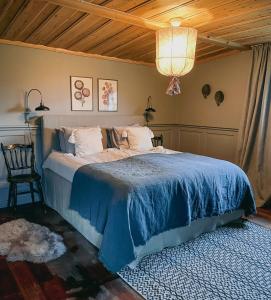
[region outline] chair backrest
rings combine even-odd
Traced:
[[[163,146],[163,136],[162,134],[159,136],[155,136],[152,138],[152,142],[154,147],[161,146]]]
[[[12,171],[25,170],[30,169],[32,174],[35,170],[35,164],[34,145],[33,143],[28,145],[22,144],[12,144],[4,146],[1,142],[1,147],[4,157],[4,158],[8,173],[8,176],[12,176]]]

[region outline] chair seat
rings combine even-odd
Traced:
[[[42,178],[41,177],[39,174],[35,173],[31,174],[27,174],[15,175],[7,178],[8,182],[13,183],[29,183],[34,182]]]

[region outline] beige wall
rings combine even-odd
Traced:
[[[245,100],[250,69],[250,50],[239,54],[219,59],[202,64],[196,65],[192,71],[181,79],[182,89],[182,95],[178,97],[176,115],[176,123],[208,126],[234,128],[239,128],[241,116],[244,109]],[[216,105],[214,98],[215,92],[219,90],[223,90],[225,97],[224,102],[219,106]],[[211,93],[206,100],[201,93],[202,86],[207,83],[210,84],[212,89]]]
[[[151,95],[153,99],[153,105],[157,110],[154,123],[173,123],[175,115],[175,104],[178,100],[165,95],[165,91],[168,83],[168,79],[157,72],[155,68],[145,66],[105,60],[75,56],[43,50],[32,49],[16,46],[0,45],[0,125],[11,121],[15,112],[20,112],[23,108],[25,90],[26,91],[32,88],[37,88],[41,90],[43,94],[45,103],[51,109],[50,113],[57,114],[71,113],[70,106],[70,75],[93,77],[94,81],[94,112],[83,112],[85,114],[95,115],[100,114],[110,114],[108,113],[97,113],[97,77],[117,79],[119,83],[119,109],[117,113],[110,113],[114,115],[139,115],[143,113],[148,96]],[[33,94],[31,97],[31,108],[37,106],[38,102],[38,97]],[[73,112],[73,114],[81,114],[82,112]]]

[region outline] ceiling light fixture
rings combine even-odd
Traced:
[[[167,90],[167,94],[172,95],[177,95],[181,93],[180,86],[180,82],[178,77],[182,76],[190,72],[194,65],[197,36],[197,30],[192,28],[185,27],[181,27],[181,21],[178,17],[174,19],[170,20],[171,27],[166,28],[162,28],[156,31],[156,66],[158,71],[162,74],[166,76],[172,77],[170,84]]]

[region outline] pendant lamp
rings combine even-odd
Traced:
[[[163,75],[168,76],[172,78],[169,86],[167,90],[167,94],[171,95],[175,95],[180,94],[180,82],[178,77],[182,76],[190,72],[194,65],[197,36],[197,30],[192,28],[185,27],[181,27],[180,19],[173,19],[169,22],[171,23],[171,27],[158,29],[156,33],[156,66],[158,71]]]

